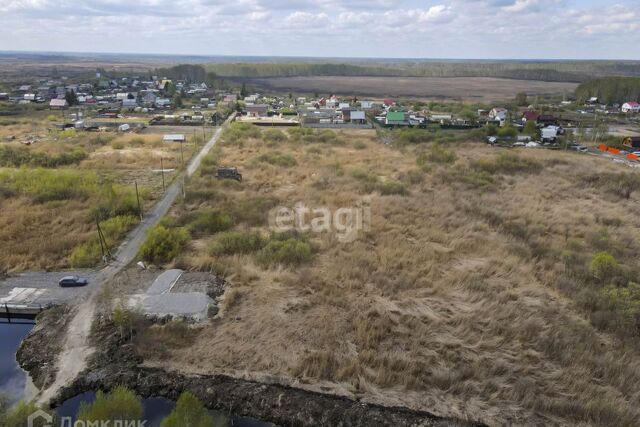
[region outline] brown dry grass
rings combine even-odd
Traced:
[[[58,114],[47,111],[41,111],[3,118],[0,122],[0,144],[54,156],[80,149],[88,156],[80,162],[60,169],[77,169],[88,172],[97,172],[101,182],[108,182],[125,186],[131,190],[137,181],[141,193],[149,196],[143,198],[143,206],[147,207],[162,193],[162,176],[153,169],[160,169],[160,157],[165,168],[177,170],[165,174],[167,185],[175,176],[182,163],[179,144],[162,143],[162,134],[146,134],[88,133],[64,134],[52,129],[52,122],[47,119],[47,115]],[[19,271],[69,268],[69,255],[75,247],[96,237],[94,211],[96,199],[92,196],[82,199],[41,203],[24,196],[0,191],[0,270]],[[183,151],[186,164],[198,147],[190,143],[185,145]],[[36,142],[26,148],[20,143],[35,138]],[[15,136],[15,140],[8,141],[3,138],[10,135]],[[115,246],[116,242],[109,242]]]
[[[174,218],[199,209],[228,209],[239,204],[250,210],[252,200],[268,200],[289,206],[301,200],[310,206],[349,207],[371,190],[354,170],[406,183],[408,194],[383,196],[373,188],[371,232],[362,233],[354,243],[340,243],[330,234],[310,235],[317,252],[313,262],[298,268],[263,268],[251,254],[215,258],[206,253],[211,236],[198,239],[178,262],[180,266],[224,272],[232,285],[223,312],[200,332],[198,340],[187,349],[173,349],[171,359],[156,362],[180,371],[200,373],[221,372],[359,397],[366,400],[427,410],[440,414],[481,420],[491,424],[636,425],[640,422],[640,363],[633,330],[627,336],[597,330],[574,299],[580,291],[569,287],[568,267],[561,254],[578,240],[585,255],[599,251],[592,234],[605,228],[611,245],[636,245],[640,238],[640,220],[637,215],[638,193],[624,200],[583,184],[582,177],[614,171],[627,173],[628,169],[596,157],[538,150],[518,153],[540,168],[493,175],[488,185],[474,169],[481,158],[490,166],[500,150],[470,143],[457,145],[455,164],[432,164],[421,172],[415,164],[418,153],[429,149],[425,146],[395,149],[376,143],[372,132],[340,132],[345,145],[272,143],[251,139],[223,147],[219,162],[241,167],[244,183],[219,182],[207,175],[193,181],[189,190],[198,195],[173,208]],[[260,155],[277,150],[296,159],[297,166],[280,168],[254,160]],[[241,220],[236,227],[265,229],[266,209]],[[633,256],[624,261],[635,267]]]

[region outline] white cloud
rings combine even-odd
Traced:
[[[618,0],[620,4],[610,5],[604,0],[590,0],[587,4],[579,0],[235,0],[0,0],[0,50],[79,50],[118,51],[247,55],[257,54],[347,56],[512,57],[640,57],[636,47],[640,42],[640,16],[633,4],[638,0]]]

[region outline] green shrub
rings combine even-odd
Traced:
[[[291,238],[284,240],[272,239],[262,248],[258,254],[258,261],[265,265],[274,265],[279,264],[291,266],[296,266],[310,261],[312,257],[312,249],[309,243],[295,238]]]
[[[291,167],[297,164],[296,160],[292,156],[288,154],[284,154],[277,151],[266,153],[257,157],[257,161],[268,163],[272,165],[283,167]]]
[[[87,158],[87,154],[81,147],[76,147],[69,151],[55,156],[51,156],[45,153],[38,152],[34,151],[28,147],[17,147],[0,145],[0,167],[20,167],[24,166],[35,167],[52,168],[69,165],[76,164]]]
[[[428,160],[435,163],[454,163],[457,158],[456,154],[452,151],[445,148],[440,144],[434,143],[431,147],[431,152],[427,156]]]
[[[193,234],[211,234],[230,229],[233,225],[233,222],[231,218],[228,214],[213,210],[206,210],[195,212],[189,220],[186,228]]]
[[[635,327],[636,320],[640,315],[640,285],[635,283],[630,283],[627,287],[608,286],[600,290],[600,294],[606,304],[608,309],[620,314],[626,324],[625,327]]]
[[[234,122],[226,129],[222,138],[225,143],[232,144],[237,144],[242,142],[242,140],[250,138],[260,138],[261,132],[258,127],[248,123]]]
[[[179,228],[169,229],[162,225],[159,225],[149,230],[145,241],[140,250],[140,254],[141,258],[149,262],[156,263],[163,263],[168,262],[178,256],[180,252],[186,245],[189,241],[190,235],[184,228]]]
[[[188,426],[195,427],[218,427],[227,426],[228,422],[224,417],[215,419],[211,416],[203,405],[194,395],[187,391],[182,393],[177,402],[176,407],[161,423],[161,427],[184,427]]]
[[[422,129],[409,128],[405,128],[398,131],[396,137],[396,142],[403,143],[414,144],[430,142],[434,140],[436,133]]]
[[[98,195],[98,202],[94,209],[94,215],[100,218],[108,218],[116,216],[131,215],[139,215],[137,199],[136,193],[134,188],[107,184],[95,191]],[[141,198],[144,199],[149,196],[148,189],[140,187],[139,192]]]
[[[22,168],[15,170],[0,170],[0,185],[19,193],[30,197],[36,202],[44,202],[58,200],[85,199],[98,192],[98,179],[96,174],[89,171],[69,170],[26,169]]]
[[[615,276],[619,269],[618,263],[612,255],[605,251],[596,254],[592,259],[589,266],[589,270],[592,275],[602,282],[608,282]]]
[[[260,234],[256,232],[236,231],[229,231],[218,234],[210,246],[209,250],[212,255],[224,255],[245,254],[254,252],[260,250],[265,244],[264,240]]]
[[[275,143],[284,142],[288,140],[288,138],[286,134],[280,130],[276,129],[268,129],[263,132],[263,139],[268,142],[273,142]]]
[[[292,128],[288,130],[290,141],[300,143],[322,143],[336,145],[341,145],[345,143],[343,142],[334,131],[328,129],[318,130],[307,128]]]
[[[5,427],[24,427],[28,425],[28,419],[30,415],[39,410],[43,409],[34,402],[30,402],[20,401],[14,406],[10,408],[8,406],[0,408],[0,426]],[[51,424],[45,422],[45,420],[40,418],[34,421],[33,427],[45,427]],[[57,425],[54,421],[53,425]]]
[[[58,132],[58,137],[62,139],[71,139],[77,137],[77,132],[75,128],[69,128]]]
[[[97,392],[95,401],[90,404],[82,402],[78,410],[77,419],[86,422],[95,422],[123,420],[132,421],[141,420],[143,415],[143,408],[141,400],[130,390],[123,386],[118,386],[112,391],[106,394],[101,391]]]
[[[518,130],[515,127],[508,125],[498,129],[497,134],[498,137],[503,138],[516,138],[518,134]]]
[[[402,195],[407,194],[407,190],[405,184],[401,182],[393,180],[386,180],[377,184],[376,189],[383,195]]]
[[[493,175],[485,171],[479,171],[468,168],[460,168],[442,176],[444,181],[452,181],[459,182],[471,189],[486,190],[493,188],[496,183],[496,180]]]

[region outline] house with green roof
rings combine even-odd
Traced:
[[[385,120],[385,125],[390,126],[405,126],[409,124],[408,119],[407,121],[406,113],[401,111],[388,111]]]

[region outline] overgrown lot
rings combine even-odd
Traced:
[[[200,175],[189,183],[185,201],[175,206],[163,226],[188,237],[168,264],[223,273],[229,282],[220,313],[198,331],[196,338],[184,346],[164,347],[161,360],[146,352],[146,361],[190,373],[221,372],[343,394],[391,405],[403,405],[494,424],[637,425],[640,421],[640,349],[638,339],[640,313],[639,218],[636,211],[640,197],[633,170],[602,159],[579,154],[538,150],[504,150],[474,143],[446,141],[409,144],[393,148],[377,143],[373,131],[288,131],[263,139],[259,129],[235,125],[218,151],[208,159]],[[371,224],[352,241],[340,242],[336,232],[280,232],[269,227],[269,211],[278,206],[338,209],[357,206],[364,200],[370,206]],[[213,175],[216,164],[240,167],[244,181],[218,181]]]
[[[85,267],[93,267],[99,264],[102,254],[96,223],[99,222],[109,247],[114,250],[127,232],[139,222],[139,214],[135,188],[137,182],[143,211],[162,193],[162,176],[158,171],[162,165],[166,169],[165,178],[167,185],[182,166],[182,158],[186,163],[203,142],[189,140],[181,152],[179,145],[163,143],[161,135],[120,134],[115,132],[83,132],[72,129],[63,131],[56,129],[54,125],[59,119],[58,115],[43,111],[29,111],[23,114],[0,119],[0,271],[46,270]]]

